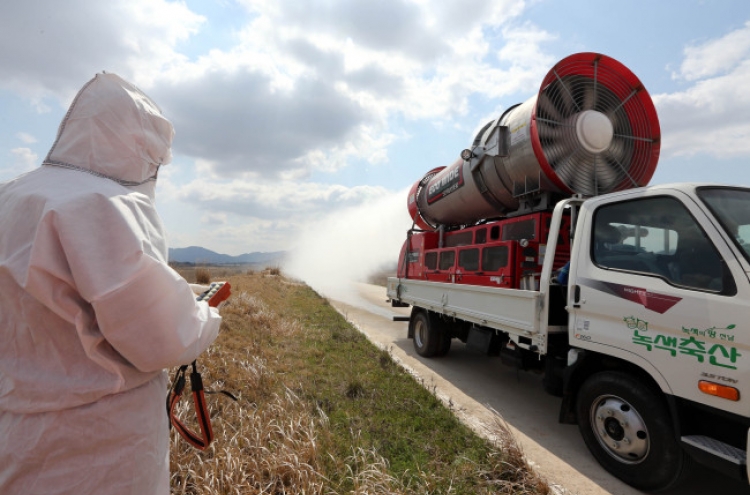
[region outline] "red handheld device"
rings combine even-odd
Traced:
[[[197,297],[197,301],[208,301],[209,306],[216,307],[222,302],[229,298],[231,294],[231,285],[227,282],[212,282],[207,290],[198,296]]]

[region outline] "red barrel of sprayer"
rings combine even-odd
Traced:
[[[485,219],[507,215],[531,204],[547,201],[551,198],[574,195],[591,196],[646,185],[654,174],[660,151],[660,128],[657,114],[650,96],[638,78],[624,65],[608,56],[596,53],[578,53],[561,60],[546,75],[537,94],[522,104],[511,107],[503,114],[480,130],[470,148],[461,152],[462,158],[449,166],[433,169],[412,187],[408,200],[409,213],[419,228],[433,229],[440,225],[466,225]]]
[[[438,173],[447,167],[437,167],[426,174],[421,180],[416,182],[409,191],[407,204],[409,213],[418,228],[425,230],[432,230],[434,227],[426,223],[421,217],[417,203],[417,197],[421,187],[426,184]]]

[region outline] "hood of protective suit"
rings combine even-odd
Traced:
[[[85,170],[97,175],[112,179],[125,186],[136,186],[155,179],[158,167],[171,162],[171,145],[174,132],[172,124],[162,114],[158,106],[138,88],[114,74],[99,73],[81,89],[73,101],[59,128],[57,138],[43,164]]]

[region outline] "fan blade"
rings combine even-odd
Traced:
[[[574,176],[577,170],[578,166],[569,159],[571,158],[575,152],[573,151],[561,149],[553,166],[556,173],[565,183],[569,183]]]
[[[621,108],[615,111],[609,111],[605,113],[612,123],[613,129],[615,134],[624,135],[630,135],[632,132],[630,122],[626,113]]]
[[[537,129],[539,137],[547,142],[556,142],[565,136],[565,130],[569,126],[563,126],[553,122],[537,119]]]
[[[568,84],[572,78],[564,78],[562,79],[558,78],[557,93],[559,100],[558,107],[565,118],[569,117],[581,111],[574,98],[571,88]]]
[[[556,170],[558,174],[570,188],[584,194],[593,194],[590,166],[587,166],[586,162],[580,158],[580,154],[573,153],[564,160]]]
[[[620,167],[608,159],[605,152],[605,154],[597,156],[596,167],[596,179],[599,190],[611,190],[624,177],[624,173],[622,172]]]
[[[563,116],[550,98],[547,90],[539,95],[537,102],[537,116],[553,121],[560,122],[563,120]]]
[[[583,102],[582,106],[582,110],[596,110],[597,98],[596,88],[594,84],[590,85],[586,85],[583,91],[583,96],[582,100]]]
[[[606,152],[606,157],[613,159],[627,168],[629,168],[632,160],[634,145],[634,141],[621,136],[614,136],[612,141]]]
[[[628,187],[638,187],[637,183],[631,176],[629,172],[631,165],[630,160],[624,161],[622,160],[623,156],[618,156],[608,150],[603,155],[607,163],[611,168],[613,174],[617,180],[613,180],[613,185],[626,180]]]
[[[560,165],[561,159],[568,156],[572,154],[576,150],[571,150],[569,146],[565,146],[565,143],[557,143],[557,144],[544,147],[544,155],[551,167],[557,171],[557,169]]]

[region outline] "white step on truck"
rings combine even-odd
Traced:
[[[603,84],[605,71],[624,73],[635,88],[630,72],[601,54],[578,54],[563,60],[551,71],[538,96],[486,126],[453,166],[431,171],[411,189],[407,203],[415,223],[401,251],[397,276],[387,279],[387,296],[395,306],[412,306],[407,333],[421,357],[445,356],[455,338],[516,368],[543,370],[545,390],[562,397],[559,419],[563,423],[577,424],[589,450],[605,469],[628,484],[649,492],[677,487],[696,461],[734,478],[748,481],[747,456],[750,426],[750,188],[688,183],[646,187],[658,158],[658,125],[647,94],[641,103],[648,115],[636,125],[638,111],[621,102],[629,95],[615,83]],[[574,144],[575,168],[560,162],[558,148]],[[600,100],[607,91],[617,94],[614,111]],[[584,167],[590,155],[594,163],[617,166]],[[539,171],[521,171],[533,159]],[[640,132],[649,118],[651,134]],[[633,133],[621,140],[624,126]],[[622,153],[623,143],[637,143]]]

